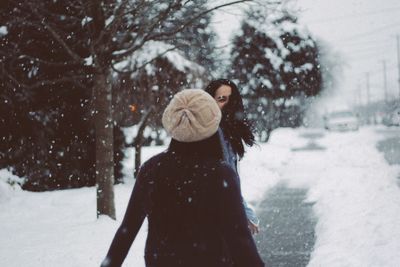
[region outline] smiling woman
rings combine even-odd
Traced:
[[[232,89],[230,86],[226,85],[221,85],[215,92],[215,93],[214,97],[217,102],[217,103],[221,110],[227,103],[228,103],[230,95],[232,94]]]
[[[224,79],[219,79],[211,82],[205,89],[216,101],[219,107],[222,111],[222,119],[219,131],[219,136],[224,154],[224,160],[236,171],[238,179],[237,182],[240,187],[240,183],[238,169],[238,157],[242,158],[244,154],[244,147],[243,142],[251,147],[255,142],[251,123],[247,120],[244,109],[242,99],[240,95],[239,90],[235,83],[230,80]],[[243,199],[243,203],[248,220],[248,225],[252,233],[254,234],[259,232],[259,220],[253,208]]]

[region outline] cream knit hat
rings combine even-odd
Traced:
[[[186,89],[176,94],[166,108],[162,117],[162,123],[167,132],[170,134],[173,139],[182,142],[193,142],[205,139],[211,136],[217,132],[221,118],[221,112],[215,100],[206,92],[200,89]]]

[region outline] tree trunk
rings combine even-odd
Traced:
[[[134,173],[134,177],[136,177],[138,171],[141,164],[141,149],[143,145],[144,141],[144,136],[143,138],[144,131],[148,123],[150,117],[153,111],[153,107],[150,107],[145,114],[139,124],[137,135],[134,141],[133,145],[135,149],[135,158]]]
[[[135,163],[134,172],[134,176],[135,178],[139,170],[139,168],[141,164],[141,156],[142,142],[138,144],[135,147]]]
[[[94,94],[94,101],[93,99],[95,113],[94,116],[96,143],[96,174],[97,196],[97,218],[100,215],[107,215],[113,219],[115,219],[114,193],[113,188],[114,184],[113,139],[112,95],[111,92],[111,85],[109,71],[97,71],[95,75]]]
[[[271,98],[267,98],[267,110],[266,115],[267,113],[267,121],[265,129],[265,133],[266,133],[263,141],[266,142],[268,142],[271,133],[276,127],[276,110],[275,110],[273,101]]]

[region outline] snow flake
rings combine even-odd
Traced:
[[[113,15],[112,15],[105,21],[105,25],[108,26],[111,22],[112,24],[113,19],[114,21],[115,16]]]
[[[8,34],[8,30],[6,26],[0,26],[0,37],[2,37]]]
[[[93,58],[94,57],[90,56],[84,59],[85,63],[83,63],[87,66],[89,66],[93,64]]]
[[[88,23],[94,19],[91,17],[86,16],[86,17],[82,19],[81,24],[83,26],[87,24]]]

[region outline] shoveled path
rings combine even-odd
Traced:
[[[255,236],[258,248],[264,261],[268,267],[302,267],[308,264],[315,240],[314,230],[316,221],[313,215],[312,208],[312,204],[304,202],[306,195],[306,190],[302,189],[294,189],[286,187],[283,183],[269,191],[266,198],[262,201],[257,210],[261,221],[261,230],[259,234]]]
[[[283,182],[267,192],[265,199],[261,202],[257,209],[260,219],[261,232],[255,237],[260,252],[267,267],[300,267],[307,266],[315,241],[315,231],[316,219],[313,213],[312,204],[305,201],[308,190],[299,188],[289,188]],[[323,137],[325,133],[318,131],[310,131],[299,135],[307,141],[303,147],[292,147],[293,153],[314,152],[318,153],[325,150],[326,148],[317,143],[318,139]]]

